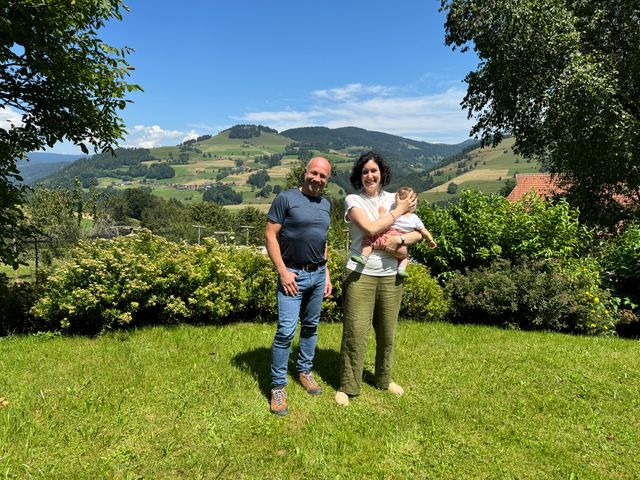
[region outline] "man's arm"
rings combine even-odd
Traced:
[[[269,256],[277,271],[286,295],[295,296],[298,292],[298,288],[296,280],[297,275],[293,272],[289,272],[282,258],[281,253],[280,246],[277,238],[282,226],[283,225],[268,220],[266,225],[264,234],[265,240],[265,245]]]

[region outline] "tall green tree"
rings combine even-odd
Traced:
[[[561,173],[573,203],[592,219],[598,221],[604,212],[609,221],[637,214],[640,197],[640,54],[640,3],[629,0],[610,0],[604,3],[585,0],[512,0],[508,2],[493,0],[441,0],[441,7],[447,14],[445,28],[447,45],[465,50],[473,50],[479,58],[478,68],[467,75],[468,90],[462,104],[476,121],[471,133],[481,136],[483,143],[499,144],[504,132],[512,132],[516,139],[515,151],[525,156],[541,158],[553,173]],[[632,199],[623,208],[614,200],[616,194]]]
[[[221,205],[209,202],[200,202],[192,204],[188,208],[189,216],[194,223],[205,226],[218,231],[232,231],[232,216],[230,212]]]
[[[267,218],[266,214],[255,207],[249,206],[242,208],[235,213],[233,223],[235,234],[240,243],[248,245],[264,245],[264,229],[266,224]]]
[[[14,183],[20,179],[16,167],[16,159],[25,158],[26,153],[52,147],[59,141],[66,140],[78,145],[85,153],[109,150],[123,135],[125,127],[118,113],[127,105],[126,94],[141,88],[127,82],[131,67],[125,60],[131,49],[109,46],[99,38],[98,32],[110,19],[120,20],[125,7],[120,0],[77,0],[73,2],[42,0],[5,0],[0,3],[0,112],[16,118],[0,127],[0,262],[15,263],[18,257],[12,247],[13,238],[25,234],[19,227],[23,214],[19,206],[23,202],[24,189]]]
[[[77,242],[81,236],[79,220],[76,216],[77,198],[74,192],[66,188],[50,189],[38,185],[32,192],[28,200],[24,205],[24,210],[31,224],[35,226],[41,240],[46,240],[49,246],[49,250],[54,256],[60,254],[62,249]]]

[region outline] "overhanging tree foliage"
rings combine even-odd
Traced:
[[[16,116],[16,120],[0,126],[0,262],[15,263],[17,256],[12,240],[22,234],[20,223],[23,215],[19,206],[23,200],[23,188],[13,183],[20,179],[15,165],[17,158],[24,158],[26,153],[52,147],[61,140],[68,140],[79,146],[85,153],[109,150],[114,143],[124,135],[125,127],[118,114],[126,105],[125,94],[141,88],[126,82],[131,68],[125,58],[132,51],[128,48],[115,48],[103,42],[96,33],[111,19],[120,20],[122,11],[126,8],[120,0],[77,0],[73,2],[45,0],[4,0],[0,5],[0,113]]]
[[[516,139],[515,150],[522,155],[540,158],[553,172],[562,174],[573,202],[592,220],[614,220],[637,214],[640,197],[640,3],[630,0],[610,0],[606,2],[594,2],[590,0],[514,0],[507,2],[492,0],[441,0],[441,9],[447,12],[445,42],[454,48],[473,49],[480,59],[477,69],[466,76],[468,90],[462,104],[477,121],[471,133],[482,137],[483,143],[499,144],[503,132],[512,132]],[[615,195],[624,196],[629,200],[623,205],[616,202]]]

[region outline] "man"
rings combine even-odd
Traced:
[[[274,200],[268,213],[268,220],[265,230],[265,242],[267,251],[278,273],[277,297],[278,323],[272,347],[272,362],[271,366],[272,384],[270,409],[273,414],[284,415],[288,412],[285,392],[287,368],[290,351],[299,318],[301,325],[298,356],[296,364],[298,380],[310,395],[320,394],[322,390],[310,372],[316,348],[318,327],[323,298],[331,294],[332,287],[327,266],[327,236],[330,219],[330,203],[322,195],[329,179],[331,168],[328,159],[316,156],[310,160],[306,167],[303,185],[299,188],[282,191]]]

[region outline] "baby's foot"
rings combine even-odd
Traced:
[[[391,382],[388,387],[388,391],[389,391],[394,394],[400,396],[404,395],[404,389],[399,385],[393,382]]]

